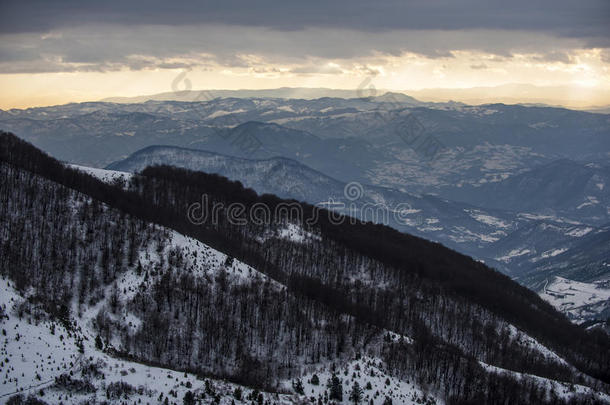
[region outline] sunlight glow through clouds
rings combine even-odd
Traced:
[[[558,104],[581,106],[609,103],[610,76],[607,62],[603,61],[602,49],[588,50],[573,50],[566,56],[567,60],[546,60],[540,55],[532,53],[516,53],[506,57],[478,51],[458,50],[451,52],[451,56],[434,58],[409,52],[397,56],[379,53],[359,58],[328,59],[317,57],[302,58],[298,63],[275,62],[272,57],[254,54],[237,54],[238,64],[223,66],[210,54],[193,54],[173,57],[160,61],[153,56],[141,54],[128,55],[129,60],[146,66],[157,65],[171,67],[201,59],[203,66],[194,66],[188,74],[194,89],[256,89],[286,87],[323,87],[354,90],[365,77],[373,77],[375,88],[409,92],[426,89],[452,89],[509,85],[516,83],[540,86],[573,86],[570,95],[578,96],[579,101],[557,99]],[[68,72],[0,74],[0,84],[5,90],[0,98],[0,109],[64,103],[72,101],[90,101],[115,96],[137,96],[171,91],[171,82],[183,69],[141,68],[101,72]],[[541,88],[539,98],[554,98],[558,95]],[[583,96],[577,94],[582,90],[586,90]]]
[[[0,96],[0,108],[22,107],[99,99],[118,96],[138,96],[170,92],[172,80],[186,70],[194,89],[266,89],[284,87],[320,87],[354,90],[367,78],[379,89],[409,92],[413,96],[430,100],[458,100],[468,102],[540,102],[570,106],[610,105],[610,3],[606,0],[545,0],[541,1],[521,0],[490,2],[486,0],[451,1],[391,0],[386,1],[342,0],[314,2],[280,1],[250,2],[243,0],[217,1],[183,0],[171,3],[142,0],[107,0],[103,2],[3,0],[0,4],[0,84],[4,91]]]

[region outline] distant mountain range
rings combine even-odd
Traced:
[[[512,104],[520,104],[532,106],[547,106],[576,108],[594,112],[610,112],[609,107],[604,105],[610,97],[598,91],[594,92],[587,92],[582,89],[569,86],[537,86],[529,84],[512,83],[498,86],[463,88],[435,88],[412,90],[393,90],[369,88],[365,86],[361,89],[344,89],[289,87],[271,89],[249,90],[219,90],[215,89],[175,91],[142,96],[128,97],[112,97],[101,100],[103,102],[128,103],[142,103],[148,101],[206,101],[216,98],[274,98],[313,99],[326,97],[337,98],[359,98],[371,96],[380,96],[386,93],[393,93],[408,97],[437,102],[450,102],[457,99],[462,103],[475,104],[503,103]]]
[[[447,100],[458,100],[469,104],[500,103],[546,106],[564,106],[570,108],[586,109],[592,111],[598,109],[598,106],[607,104],[610,98],[608,92],[590,91],[583,87],[566,85],[560,86],[539,86],[523,83],[510,83],[497,86],[487,86],[467,88],[432,88],[407,92],[412,96],[432,101]]]
[[[142,103],[148,101],[184,101],[188,102],[197,101],[208,101],[217,98],[273,98],[296,99],[317,99],[326,97],[335,98],[362,98],[371,95],[369,90],[365,89],[361,91],[352,89],[348,90],[341,89],[292,87],[281,87],[283,88],[252,90],[219,90],[215,89],[205,90],[193,90],[175,91],[150,95],[130,97],[112,97],[101,100],[101,102],[122,103]],[[380,95],[389,92],[388,90],[377,89],[373,94]],[[409,97],[401,93],[404,97]]]
[[[263,159],[279,156],[291,158],[344,182],[356,181],[419,193],[444,193],[456,186],[477,185],[500,180],[561,158],[580,161],[605,161],[610,155],[609,124],[607,115],[553,108],[514,106],[498,104],[474,107],[455,104],[414,105],[410,99],[380,96],[376,98],[354,99],[325,98],[310,100],[262,99],[218,99],[202,102],[153,101],[137,104],[90,103],[0,112],[0,128],[11,130],[61,159],[88,166],[103,167],[147,146],[162,144],[201,149],[241,157]],[[262,145],[254,151],[240,146],[236,139],[254,139]],[[433,154],[425,154],[425,145],[439,145]]]

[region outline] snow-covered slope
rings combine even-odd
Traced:
[[[149,232],[152,239],[137,252],[134,262],[138,264],[125,269],[112,284],[105,287],[100,300],[89,304],[81,302],[75,294],[64,318],[58,319],[39,307],[31,305],[36,296],[34,291],[17,292],[13,282],[5,278],[0,279],[0,325],[2,329],[0,374],[2,378],[0,389],[0,403],[14,396],[33,396],[47,403],[79,404],[84,401],[105,400],[112,402],[123,400],[147,403],[162,402],[168,397],[170,403],[181,403],[188,391],[204,403],[239,404],[262,400],[274,403],[294,403],[299,397],[288,380],[281,384],[278,392],[264,392],[222,380],[164,368],[131,360],[125,357],[122,338],[115,334],[107,338],[100,338],[99,325],[101,317],[107,322],[117,322],[128,337],[137,334],[143,322],[127,304],[137,295],[154,288],[153,280],[158,277],[157,271],[167,265],[168,261],[193,277],[215,283],[222,282],[235,288],[241,285],[267,285],[281,292],[285,287],[248,265],[194,239],[167,228],[152,226]],[[382,394],[374,395],[375,403],[381,403],[387,396],[398,401],[407,390],[413,399],[422,397],[416,384],[408,384],[381,370],[382,362],[378,358],[372,366],[377,369],[375,376],[365,376]],[[278,227],[268,238],[279,238],[301,243],[318,236],[306,232],[297,225],[288,223]],[[93,200],[76,192],[71,204],[75,215]],[[112,182],[117,178],[115,173],[93,170],[101,180]],[[99,215],[106,215],[112,222],[113,209],[101,203]],[[318,365],[319,372],[322,376],[331,365]],[[391,384],[382,388],[379,382],[388,378]],[[318,395],[328,390],[324,387],[316,387]]]
[[[355,384],[362,390],[361,403],[366,404],[381,404],[389,398],[393,404],[415,405],[422,404],[428,405],[445,404],[442,400],[426,390],[421,388],[413,381],[398,379],[389,375],[385,369],[383,362],[377,358],[366,356],[337,367],[324,367],[306,374],[299,379],[303,386],[304,400],[308,399],[312,402],[319,400],[328,400],[328,389],[334,374],[340,381],[344,403],[350,402],[350,395]],[[293,388],[286,382],[286,388]]]
[[[69,165],[78,170],[89,174],[105,182],[109,183],[124,182],[128,181],[132,177],[132,173],[125,172],[113,170],[109,170],[90,167],[78,165]]]
[[[602,403],[606,403],[610,402],[610,395],[602,392],[595,391],[588,387],[582,385],[560,382],[528,374],[516,372],[496,367],[480,362],[481,366],[487,370],[487,371],[503,375],[509,375],[518,380],[519,382],[527,379],[536,381],[540,385],[553,392],[556,393],[557,397],[565,400],[569,400],[576,395],[586,396],[591,402],[598,401]]]
[[[201,403],[240,404],[251,403],[247,398],[255,390],[218,379],[206,378],[190,373],[162,368],[113,357],[95,347],[95,333],[89,328],[92,320],[85,317],[77,318],[68,330],[59,322],[47,319],[38,319],[32,314],[19,314],[19,303],[25,299],[16,292],[9,281],[2,279],[0,283],[0,304],[7,315],[0,323],[3,333],[0,337],[2,362],[0,368],[2,383],[0,387],[0,403],[4,403],[14,396],[33,396],[49,404],[80,404],[84,402],[107,401],[114,403],[121,401],[132,403],[162,403],[166,397],[173,403],[183,403],[183,399],[189,390]],[[293,395],[262,392],[263,398],[269,401],[290,401]],[[242,391],[242,400],[238,400],[234,395],[237,388]]]
[[[566,313],[570,318],[579,323],[589,319],[603,319],[604,314],[610,314],[610,280],[588,283],[580,282],[560,277],[553,277],[546,282],[540,294],[540,296],[562,312]]]
[[[101,400],[116,401],[120,399],[144,403],[161,402],[167,397],[171,403],[181,403],[188,391],[205,404],[246,404],[262,396],[264,401],[279,403],[294,403],[309,397],[328,397],[326,381],[331,374],[331,365],[319,365],[316,372],[322,382],[313,385],[309,373],[300,378],[305,388],[305,396],[295,392],[290,379],[282,383],[284,394],[264,392],[222,380],[202,377],[191,373],[147,365],[110,355],[120,348],[120,340],[115,339],[105,343],[103,352],[96,344],[95,322],[99,313],[109,308],[112,295],[110,287],[105,299],[93,306],[82,310],[75,301],[71,313],[76,314],[67,325],[52,319],[43,311],[28,313],[23,304],[28,297],[17,292],[9,280],[0,279],[0,305],[5,316],[0,322],[3,361],[0,366],[3,383],[0,387],[0,401],[3,402],[14,396],[33,396],[48,403],[80,404],[84,401]],[[160,230],[168,235],[163,250],[159,251],[155,245],[139,253],[139,261],[144,268],[153,268],[162,263],[164,257],[180,255],[186,262],[185,268],[199,277],[216,278],[221,271],[233,282],[242,283],[260,282],[267,280],[280,289],[284,288],[253,268],[233,259],[228,263],[228,256],[200,242],[170,230]],[[338,367],[343,375],[346,404],[352,383],[357,380],[363,388],[363,397],[367,403],[381,404],[386,397],[402,404],[442,404],[440,400],[418,388],[417,384],[395,378],[383,370],[383,361],[373,358],[363,358]],[[144,276],[133,269],[121,275],[113,287],[118,293],[118,301],[127,301],[148,284]],[[114,320],[121,320],[136,332],[141,322],[125,308],[124,312],[111,315]],[[278,230],[278,237],[286,237],[301,242],[303,233],[295,224]]]

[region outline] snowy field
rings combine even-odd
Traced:
[[[582,320],[590,316],[598,313],[605,308],[610,307],[610,289],[601,282],[595,283],[588,283],[580,282],[559,277],[554,277],[553,279],[548,280],[540,294],[541,297],[560,311],[567,314],[571,318],[575,320]]]

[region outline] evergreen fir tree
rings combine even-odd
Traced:
[[[98,334],[95,339],[95,345],[96,349],[101,350],[103,350],[103,343],[101,338]]]
[[[356,381],[353,386],[351,391],[349,399],[355,404],[353,405],[358,405],[362,399],[363,392],[358,382]]]
[[[183,398],[183,404],[186,405],[193,405],[196,403],[195,398],[193,393],[190,390],[186,392]]]
[[[293,388],[296,393],[302,395],[304,394],[304,388],[301,380],[300,379],[296,379],[298,380],[293,381]]]
[[[330,389],[329,399],[332,400],[343,401],[342,383],[340,379],[338,378],[336,374],[333,374],[329,382],[329,391]]]

